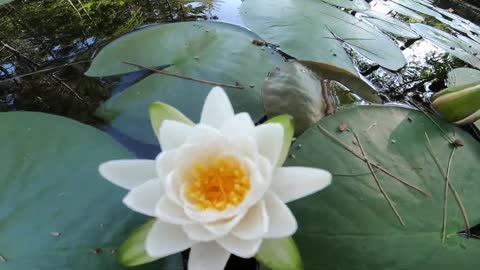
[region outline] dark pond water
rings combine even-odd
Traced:
[[[83,75],[96,51],[117,37],[130,31],[145,25],[190,20],[214,20],[244,26],[238,10],[242,0],[206,0],[202,1],[174,0],[18,0],[0,7],[0,111],[26,110],[47,112],[64,116],[104,129],[134,152],[140,157],[151,158],[159,151],[158,146],[143,144],[123,136],[110,128],[93,115],[99,105],[113,94],[118,93],[146,75],[145,71],[123,76],[98,79],[87,77]],[[402,47],[408,62],[407,66],[398,72],[388,71],[361,57],[355,57],[355,61],[361,73],[392,101],[402,102],[408,97],[423,101],[433,92],[444,88],[444,80],[448,71],[453,68],[467,66],[464,62],[449,56],[442,50],[425,40],[412,41],[398,40],[398,45]],[[242,260],[234,258],[229,265],[229,269],[255,269],[258,265],[252,260]],[[438,1],[443,8],[448,8],[450,4],[455,5],[457,1]],[[441,23],[433,19],[425,23],[441,28]],[[474,15],[471,20],[479,20]]]

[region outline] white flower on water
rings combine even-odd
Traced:
[[[210,92],[205,102],[199,124],[191,125],[180,122],[165,120],[160,127],[159,140],[163,150],[155,160],[118,160],[102,163],[99,169],[101,175],[117,185],[130,190],[122,202],[133,210],[157,219],[147,237],[146,250],[150,257],[161,258],[191,248],[188,266],[188,270],[215,270],[224,268],[231,253],[244,258],[254,257],[264,239],[289,237],[297,231],[296,219],[286,204],[287,203],[321,190],[330,184],[331,176],[327,171],[313,168],[299,167],[280,167],[280,156],[283,144],[283,127],[279,124],[269,123],[255,126],[248,113],[234,114],[232,106],[223,89],[215,87]]]

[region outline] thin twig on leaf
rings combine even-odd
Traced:
[[[394,175],[386,169],[378,164],[371,162],[371,165],[389,176],[403,184],[415,190],[416,190],[426,196],[430,196],[430,195],[418,187]],[[325,134],[345,149],[366,163],[366,159],[360,155],[360,154],[353,150],[351,148],[328,131],[319,124],[319,125],[316,126]]]
[[[467,212],[462,201],[460,196],[451,182],[450,179],[451,164],[453,159],[453,155],[455,150],[455,146],[452,150],[449,160],[447,170],[447,174],[444,170],[432,149],[430,140],[428,134],[425,132],[426,139],[428,143],[427,148],[445,180],[449,188],[452,192],[457,203],[461,211],[464,222],[465,227],[465,231],[468,237],[472,236],[471,235],[470,228],[470,224]],[[444,232],[446,235],[446,221],[445,219],[446,215],[445,209],[444,211],[444,222],[442,228],[442,243],[444,243]],[[447,199],[446,195],[444,195],[445,200]],[[444,209],[446,203],[444,200]],[[445,232],[443,231],[445,228]]]
[[[182,75],[166,71],[140,65],[124,61],[123,62],[123,63],[134,66],[161,74],[175,77],[192,81],[208,84],[217,86],[233,88],[238,89],[244,89],[244,87],[240,85],[232,85],[226,84],[210,81],[198,79],[196,79]]]
[[[375,173],[372,165],[369,160],[367,156],[367,154],[361,143],[359,138],[355,132],[351,131],[355,138],[364,158],[375,181],[380,191],[390,206],[402,225],[403,226],[405,226],[405,223],[402,218],[400,214],[386,192],[383,188],[380,182]]]

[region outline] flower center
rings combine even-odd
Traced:
[[[229,206],[237,206],[243,201],[250,188],[250,181],[249,174],[243,165],[236,159],[230,156],[219,156],[209,159],[205,162],[200,163],[196,162],[189,172],[190,180],[186,187],[186,196],[189,201],[198,208],[204,210],[209,209],[213,209],[221,211],[225,209]]]

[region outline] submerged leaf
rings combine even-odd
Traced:
[[[263,84],[262,91],[265,109],[268,116],[273,116],[286,113],[292,116],[294,120],[296,134],[299,134],[315,123],[325,115],[328,110],[334,109],[336,105],[335,90],[340,89],[344,92],[343,86],[367,100],[379,104],[381,100],[376,91],[368,84],[354,74],[340,68],[326,64],[303,61],[291,61],[274,69],[266,79]]]

